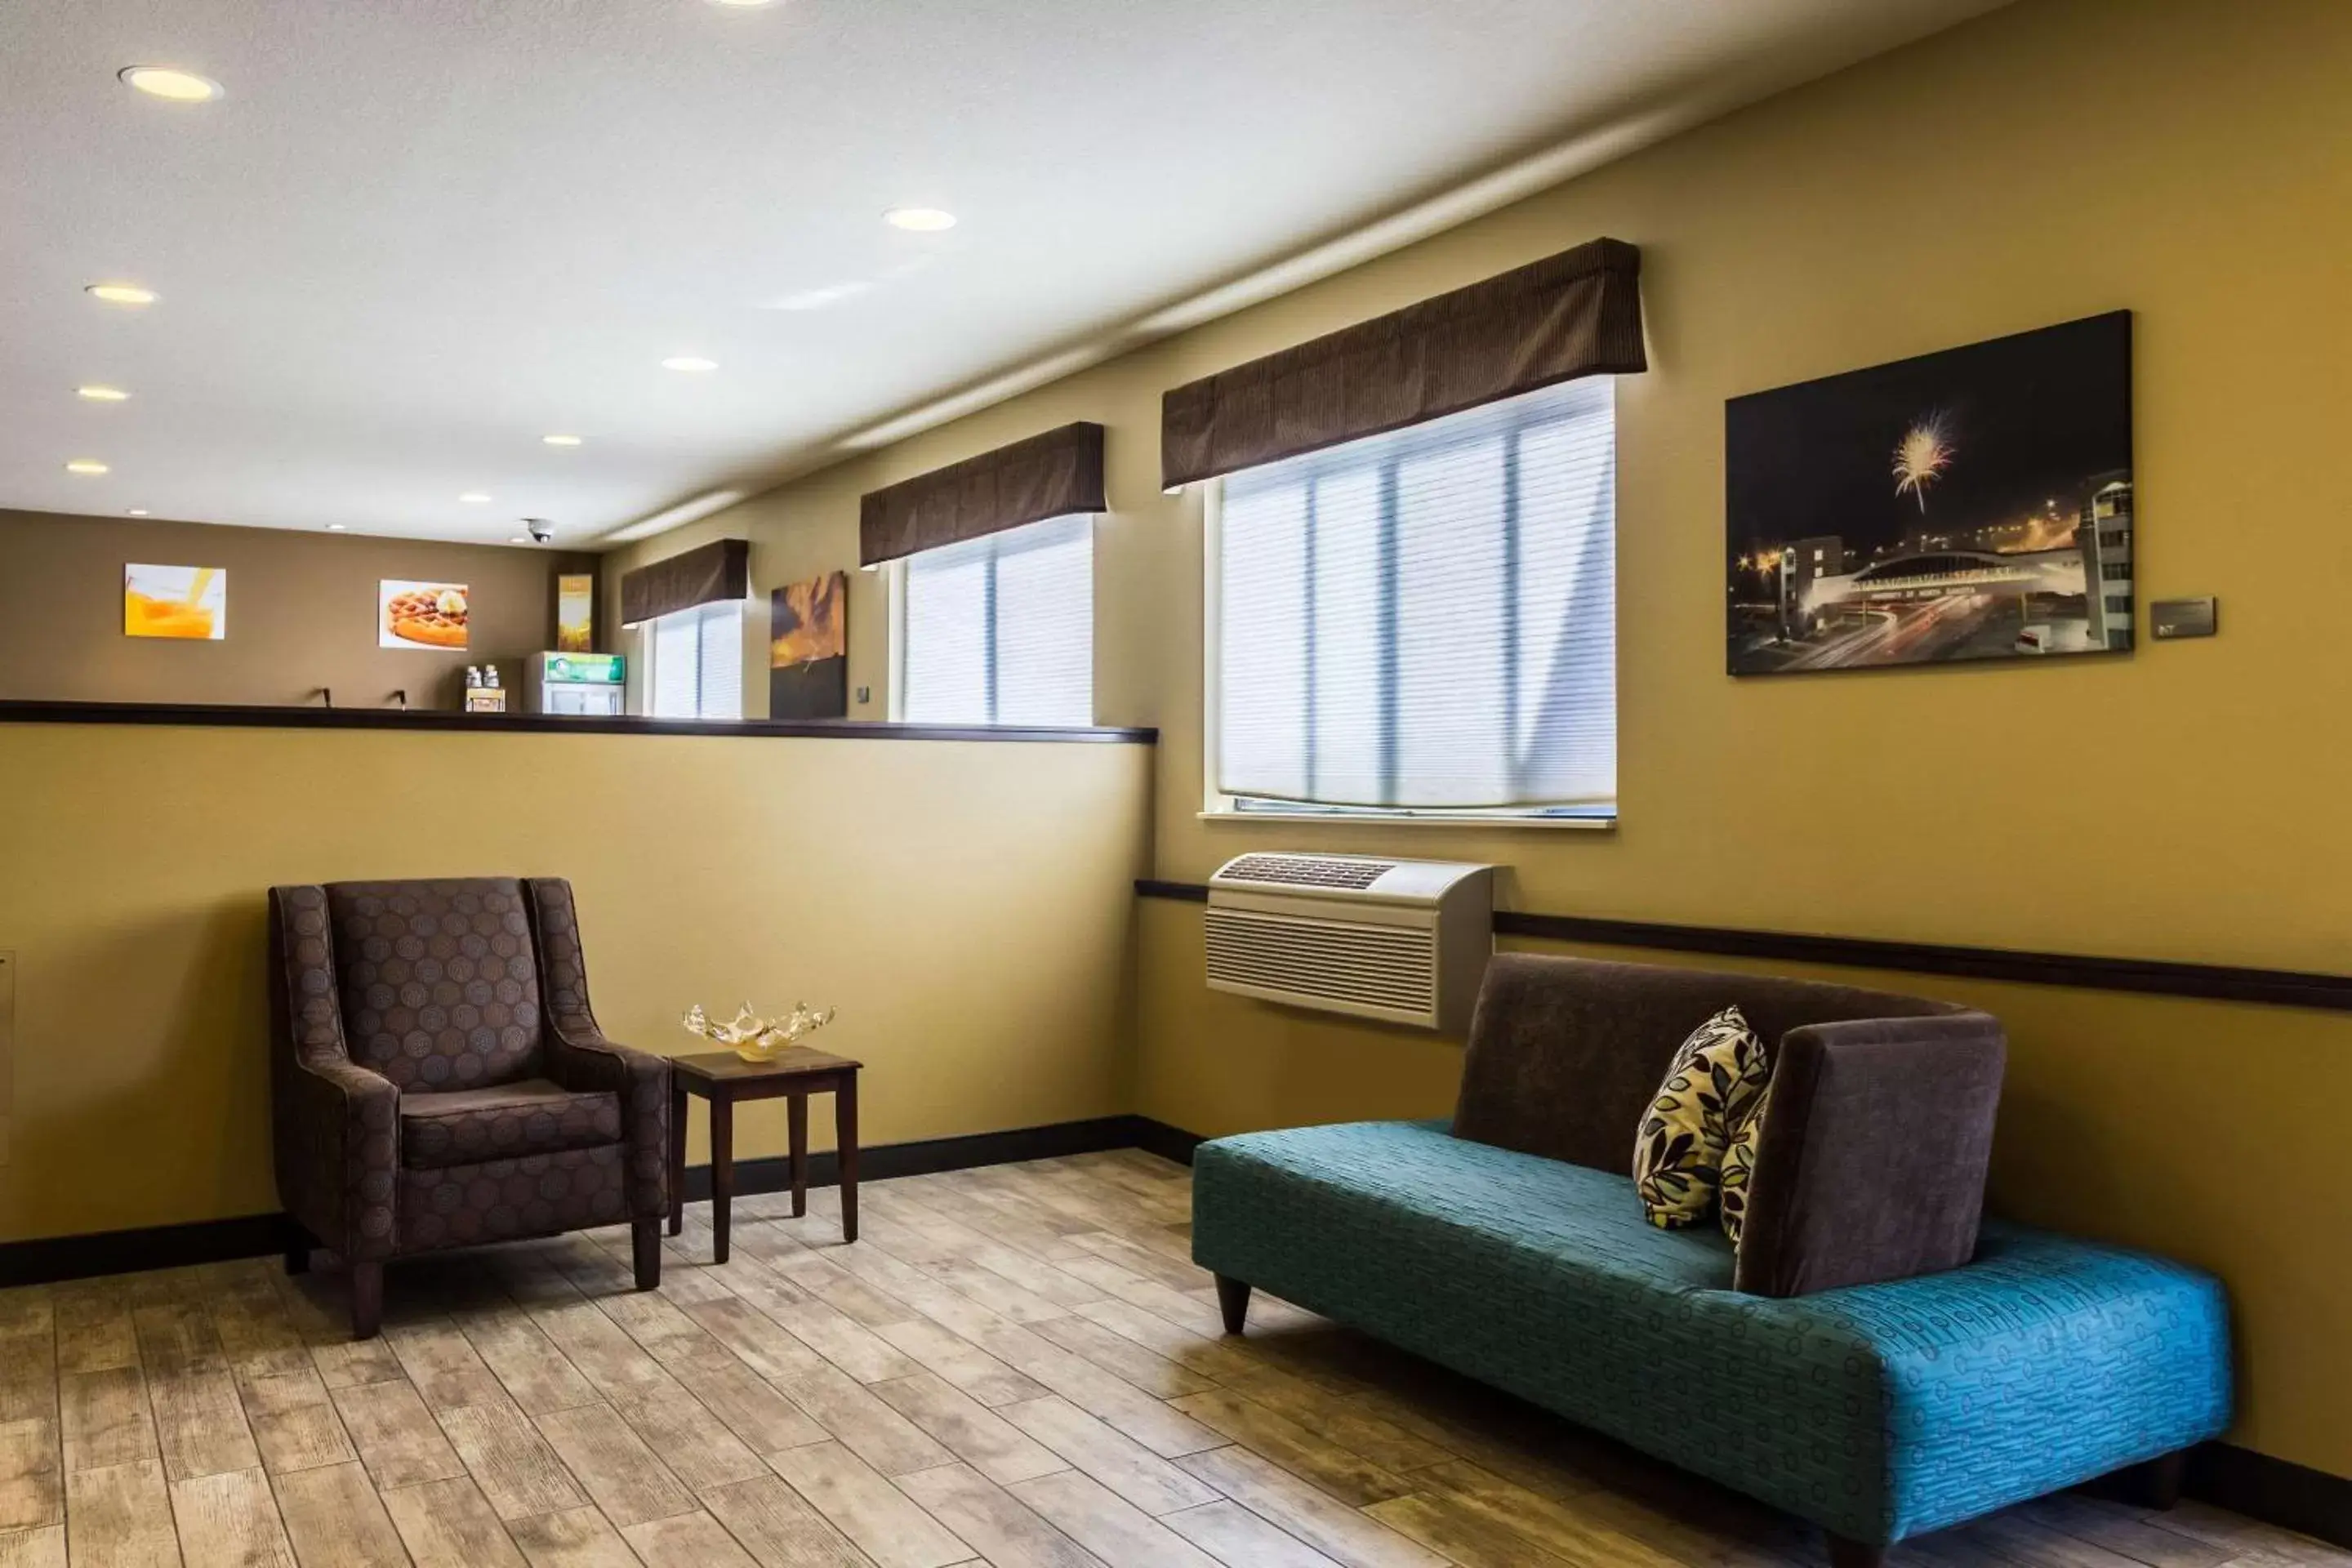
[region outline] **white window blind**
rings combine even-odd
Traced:
[[[655,618],[646,630],[654,717],[738,721],[742,717],[742,604],[735,600],[705,605]]]
[[[901,717],[908,722],[1067,726],[1093,723],[1093,519],[1081,515],[1055,519],[913,555],[905,562]]]
[[[1613,386],[1593,377],[1234,476],[1225,480],[1221,522],[1219,790],[1241,808],[1276,806],[1581,814],[1613,807],[1615,786]]]

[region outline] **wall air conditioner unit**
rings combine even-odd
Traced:
[[[1208,986],[1265,1000],[1459,1034],[1465,1034],[1479,983],[1492,951],[1492,867],[1486,865],[1301,853],[1250,853],[1231,860],[1212,876],[1205,920]]]

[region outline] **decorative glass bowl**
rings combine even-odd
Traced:
[[[756,1015],[749,1003],[745,1003],[732,1020],[722,1024],[709,1017],[699,1005],[693,1005],[682,1018],[683,1026],[692,1033],[720,1044],[749,1062],[768,1062],[833,1020],[835,1009],[812,1010],[803,1003],[796,1003],[791,1013],[769,1019]]]

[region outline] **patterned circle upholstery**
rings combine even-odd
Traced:
[[[327,891],[344,1029],[351,1058],[405,1089],[448,1090],[507,1082],[537,1072],[541,1049],[540,992],[528,913],[520,883],[509,879],[333,884]]]

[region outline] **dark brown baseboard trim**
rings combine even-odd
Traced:
[[[2192,1451],[2184,1485],[2185,1494],[2219,1507],[2322,1540],[2352,1550],[2352,1480],[2227,1443],[2212,1442]]]
[[[273,1213],[171,1225],[0,1243],[0,1287],[15,1287],[139,1270],[177,1267],[278,1254],[292,1243],[297,1233],[285,1215]]]
[[[867,740],[1150,744],[1157,742],[1157,729],[1135,727],[955,726],[840,720],[709,721],[624,717],[571,717],[525,713],[470,714],[450,710],[68,701],[0,700],[0,722],[434,731]]]
[[[2112,991],[2256,1003],[2336,1011],[2352,1011],[2352,976],[2184,963],[2004,950],[1497,910],[1494,917],[1496,934],[1559,941]],[[1199,902],[1208,896],[1204,885],[1139,879],[1135,891],[1142,897]]]
[[[297,1234],[288,1215],[273,1213],[130,1229],[0,1243],[0,1288],[275,1255],[292,1243]],[[866,1147],[861,1150],[861,1178],[876,1180],[1139,1146],[1185,1163],[1197,1139],[1140,1116],[1118,1115],[1043,1126]],[[789,1163],[782,1156],[739,1161],[736,1165],[738,1194],[788,1190]],[[824,1151],[811,1155],[811,1184],[828,1185],[838,1180],[835,1156]],[[709,1198],[709,1167],[698,1164],[686,1172],[688,1202]]]
[[[1008,1131],[866,1147],[860,1149],[860,1180],[923,1174],[1133,1147],[1151,1148],[1146,1128],[1174,1132],[1141,1117],[1121,1115]],[[737,1195],[789,1190],[789,1161],[782,1155],[735,1161]],[[836,1156],[829,1150],[810,1154],[808,1182],[813,1185],[832,1185],[839,1180]],[[688,1202],[705,1202],[711,1194],[709,1165],[688,1167],[685,1194]]]

